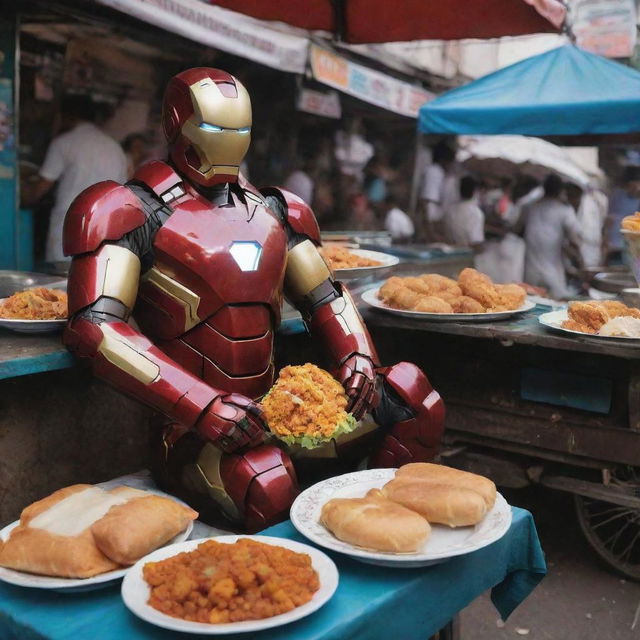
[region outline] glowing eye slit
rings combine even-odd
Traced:
[[[213,133],[219,133],[225,131],[235,131],[241,134],[246,134],[250,133],[251,127],[245,127],[237,129],[228,129],[214,125],[205,122],[201,122],[199,126],[202,130]]]

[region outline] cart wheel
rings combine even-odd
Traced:
[[[574,495],[575,505],[579,524],[587,540],[591,546],[602,559],[617,571],[635,580],[640,580],[640,510],[578,495]]]

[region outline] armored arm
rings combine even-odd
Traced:
[[[148,339],[127,322],[136,300],[142,259],[149,248],[153,233],[148,212],[133,191],[125,186],[109,181],[94,185],[78,196],[70,208],[65,221],[64,234],[64,252],[73,257],[69,278],[69,321],[64,334],[64,341],[68,348],[78,356],[90,359],[96,375],[122,391],[198,432],[224,451],[232,451],[246,445],[260,442],[264,433],[259,410],[249,399],[212,388],[170,359]]]
[[[367,329],[346,287],[334,279],[318,249],[321,245],[319,228],[311,209],[298,197],[284,190],[272,189],[264,191],[271,207],[279,209],[286,222],[286,226],[289,237],[289,250],[285,278],[285,294],[301,313],[311,334],[320,340],[332,366],[334,375],[343,385],[350,400],[348,409],[357,419],[372,408],[376,400],[376,368],[379,363],[376,351]]]

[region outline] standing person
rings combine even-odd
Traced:
[[[306,202],[312,203],[314,198],[314,181],[311,175],[312,170],[310,161],[299,160],[297,164],[297,168],[289,174],[284,183],[284,188],[298,196]]]
[[[392,193],[385,198],[387,210],[384,220],[384,227],[391,235],[393,240],[397,242],[408,241],[413,237],[415,230],[413,222],[407,213],[399,208],[397,199]]]
[[[607,198],[601,191],[588,187],[584,190],[576,185],[569,183],[566,186],[567,200],[574,210],[580,224],[582,240],[580,248],[581,256],[585,267],[603,265],[603,252],[604,242],[603,235],[605,222],[607,215]]]
[[[141,133],[130,133],[122,142],[122,146],[127,162],[127,175],[128,179],[132,178],[137,168],[147,160],[147,139],[145,135]]]
[[[457,199],[457,189],[455,171],[455,151],[444,139],[433,148],[433,162],[426,167],[423,177],[421,196],[421,221],[422,233],[428,241],[442,241],[444,237],[442,226],[444,212],[450,208]]]
[[[450,207],[444,214],[444,226],[446,242],[460,246],[469,247],[476,252],[482,248],[485,238],[484,231],[485,217],[476,200],[476,193],[478,185],[475,179],[470,176],[464,176],[460,182],[460,201]]]
[[[93,122],[96,112],[95,106],[89,96],[69,95],[63,98],[60,109],[61,127],[62,133],[53,139],[49,147],[37,181],[31,185],[23,195],[23,205],[28,206],[34,204],[53,188],[54,184],[58,182],[54,204],[50,216],[45,255],[46,262],[70,261],[63,253],[62,244],[63,226],[65,215],[74,198],[85,189],[100,180],[112,180],[124,183],[127,177],[126,157],[119,144],[99,129]]]
[[[527,207],[523,212],[524,236],[526,245],[525,278],[527,283],[548,289],[553,297],[562,298],[569,296],[563,257],[563,248],[566,242],[579,248],[581,240],[580,225],[572,207],[561,200],[563,189],[563,182],[558,176],[551,174],[545,180],[543,198]]]

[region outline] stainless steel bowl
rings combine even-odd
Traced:
[[[628,306],[640,308],[640,288],[626,288],[621,291],[620,295],[624,303]]]

